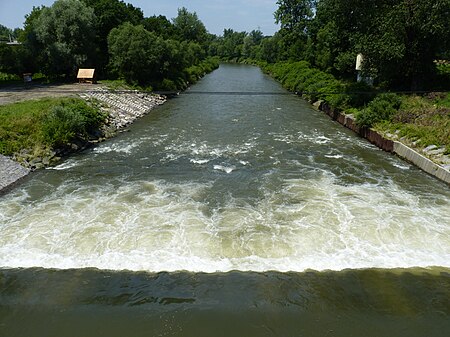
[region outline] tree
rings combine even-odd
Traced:
[[[156,33],[159,36],[163,37],[167,39],[175,37],[175,28],[173,24],[163,15],[153,16],[144,19],[143,24],[146,30]]]
[[[275,17],[276,23],[281,25],[280,33],[283,39],[283,44],[285,45],[287,58],[296,60],[304,58],[307,43],[310,24],[314,17],[314,10],[316,1],[312,0],[278,0],[277,3],[279,7],[275,13]]]
[[[316,17],[310,26],[312,30],[311,35],[316,48],[316,64],[324,69],[332,67],[341,76],[354,76],[354,67],[356,55],[361,52],[364,56],[364,71],[371,74],[391,87],[416,90],[424,87],[431,82],[435,72],[434,60],[446,50],[449,50],[450,32],[450,0],[427,1],[413,0],[320,0],[318,4]]]
[[[402,88],[406,83],[410,90],[425,89],[436,74],[436,68],[433,62],[443,50],[449,50],[450,44],[450,0],[427,1],[413,0],[405,0],[401,1],[385,0],[375,14],[371,29],[362,36],[359,41],[359,46],[366,58],[365,66],[369,71],[373,70],[383,80],[396,87]]]
[[[100,74],[109,62],[108,46],[107,41],[108,36],[111,30],[121,25],[126,22],[136,25],[141,24],[144,18],[142,10],[120,0],[82,0],[86,5],[93,9],[96,17],[95,24],[96,38],[95,36],[96,52],[95,62],[96,64],[96,68],[99,68]]]
[[[94,26],[95,18],[93,10],[78,0],[58,0],[50,7],[46,7],[38,9],[30,24],[33,32],[29,38],[31,38],[30,43],[34,44],[34,50],[38,53],[41,58],[42,62],[41,66],[43,71],[49,75],[63,75],[74,76],[78,67],[91,65],[94,48],[94,39],[95,35]]]
[[[135,26],[129,23],[126,23],[119,27],[112,29],[108,37],[109,52],[111,56],[110,63],[112,69],[130,83],[148,84],[153,80],[162,80],[164,73],[164,59],[167,54],[167,46],[164,40],[152,32],[148,32],[142,25]]]
[[[261,41],[260,50],[260,54],[259,58],[264,61],[271,63],[274,63],[281,60],[285,59],[283,54],[285,50],[283,47],[283,40],[281,34],[277,33],[272,37],[265,38]]]
[[[278,0],[277,2],[278,8],[275,13],[275,19],[277,24],[281,24],[281,29],[286,30],[290,32],[306,32],[309,24],[314,15],[313,9],[315,5],[315,1],[311,0]]]
[[[23,54],[25,51],[23,46],[19,45],[8,45],[4,43],[0,43],[0,72],[11,74],[15,74],[19,75],[23,73],[25,69],[24,66],[24,61]]]
[[[5,26],[4,26],[0,24],[0,41],[9,41],[11,36],[12,36],[13,32],[13,31]]]
[[[178,16],[173,19],[173,23],[178,35],[181,40],[193,41],[194,42],[202,43],[206,42],[207,36],[207,31],[203,23],[199,19],[195,12],[191,13],[184,7],[178,9]]]

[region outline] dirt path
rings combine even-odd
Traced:
[[[84,84],[74,83],[72,84],[60,84],[56,85],[36,84],[13,86],[0,87],[0,105],[3,105],[26,100],[43,98],[48,97],[61,97],[74,96],[78,94],[93,90],[104,88],[104,85],[98,84]]]

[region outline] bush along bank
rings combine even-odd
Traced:
[[[279,81],[286,89],[301,95],[317,107],[322,109],[334,119],[368,139],[373,143],[388,151],[393,151],[395,142],[397,141],[413,149],[449,172],[450,166],[450,93],[431,93],[423,95],[400,95],[393,93],[379,93],[373,88],[363,83],[346,82],[337,79],[332,75],[310,67],[309,63],[305,61],[298,62],[281,62],[273,64],[262,62],[254,62],[264,71]]]
[[[59,160],[63,156],[88,145],[90,140],[97,139],[103,134],[101,130],[107,119],[107,114],[101,110],[98,102],[92,100],[88,102],[79,98],[47,98],[43,99],[26,101],[0,106],[0,154],[11,157],[24,166],[32,169],[41,168]]]
[[[115,80],[102,80],[101,83],[106,84],[110,90],[135,90],[143,92],[176,92],[186,90],[190,85],[194,84],[207,74],[218,68],[221,60],[217,57],[209,57],[194,65],[184,68],[181,72],[177,72],[161,80],[150,80],[146,85],[141,84],[141,85],[136,82],[128,81],[126,79],[122,78]]]

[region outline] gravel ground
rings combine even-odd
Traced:
[[[104,88],[104,86],[100,84],[84,84],[74,83],[72,84],[50,85],[33,84],[27,85],[0,87],[0,105],[3,105],[16,102],[33,99],[37,99],[47,97],[60,97],[75,96],[78,94],[97,89]]]

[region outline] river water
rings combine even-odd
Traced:
[[[361,336],[446,336],[450,328],[450,190],[447,186],[397,158],[378,149],[334,122],[298,97],[290,94],[254,66],[222,65],[188,91],[153,111],[117,137],[67,160],[55,167],[35,173],[18,188],[0,199],[0,336]]]

